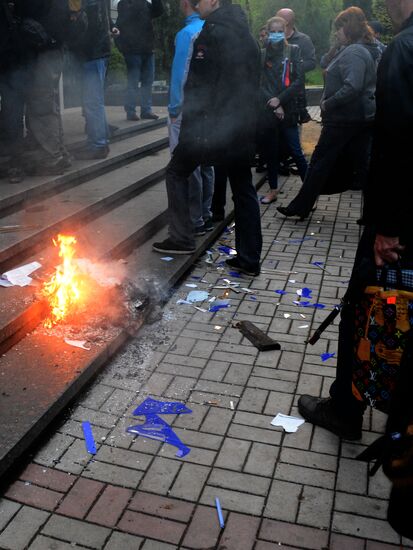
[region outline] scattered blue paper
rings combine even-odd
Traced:
[[[166,261],[168,262],[173,260],[175,258],[169,257],[162,257],[161,260]]]
[[[141,435],[148,438],[164,442],[172,445],[178,448],[176,456],[181,458],[188,454],[191,449],[185,446],[169,425],[168,423],[158,416],[150,414],[151,415],[146,415],[146,420],[145,424],[128,427],[126,431],[130,433]]]
[[[235,278],[241,278],[241,276],[240,272],[234,271],[228,271],[229,275]]]
[[[324,353],[320,355],[321,358],[323,362],[335,356],[335,352],[331,353]]]
[[[191,278],[196,280],[200,280],[202,278],[199,276],[191,276]]]
[[[257,300],[256,296],[250,296],[250,300],[255,301]]]
[[[193,412],[182,403],[178,402],[164,402],[155,400],[151,398],[147,398],[144,402],[139,405],[132,413],[135,416],[153,414],[187,414]]]
[[[287,292],[283,290],[275,290],[275,293],[282,295],[283,295],[287,294]]]
[[[312,262],[312,264],[318,267],[322,266],[324,263],[325,262],[315,261],[317,262]]]
[[[82,422],[82,428],[85,440],[86,447],[87,451],[91,454],[96,454],[96,447],[94,439],[90,422],[86,421]]]
[[[301,296],[305,298],[311,298],[312,290],[306,287],[301,289]]]
[[[201,302],[205,301],[208,297],[209,293],[205,291],[191,291],[187,296],[187,301],[191,303]]]
[[[188,414],[193,412],[183,404],[178,402],[163,402],[155,400],[151,398],[148,398],[137,407],[133,413],[136,416],[144,415],[146,419],[144,424],[132,426],[128,427],[126,431],[130,433],[141,435],[148,438],[164,442],[172,445],[178,448],[176,455],[178,457],[182,457],[186,455],[190,452],[190,448],[184,445],[167,422],[158,416],[158,414]]]
[[[324,309],[326,306],[324,304],[320,303],[315,303],[310,306],[316,309]]]
[[[236,250],[228,246],[224,245],[220,245],[219,247],[218,245],[218,251],[219,251],[228,255],[237,255]]]
[[[301,307],[312,307],[312,305],[310,301],[295,301],[294,303]]]
[[[222,309],[230,307],[229,306],[229,304],[214,304],[216,305],[211,305],[209,309],[209,312],[216,312]]]

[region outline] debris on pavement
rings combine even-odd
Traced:
[[[323,362],[327,361],[329,359],[334,357],[335,356],[335,352],[331,353],[324,353],[320,355],[321,358]]]
[[[83,421],[85,422],[82,422],[82,428],[85,440],[86,449],[88,453],[92,454],[96,454],[96,447],[92,431],[91,423],[87,421]]]
[[[242,334],[258,349],[261,351],[280,350],[281,348],[280,344],[268,336],[251,322],[249,321],[240,321],[236,323],[235,322],[234,327],[239,329]]]
[[[298,429],[298,427],[305,423],[305,420],[301,418],[287,415],[280,413],[278,413],[275,418],[270,423],[275,426],[282,426],[287,433],[295,433]]]
[[[89,351],[91,350],[91,347],[86,345],[88,341],[84,340],[72,340],[65,338],[64,340],[66,344],[70,345],[71,346],[83,349]]]
[[[221,528],[224,528],[225,526],[224,520],[221,507],[220,502],[218,497],[215,497],[215,500],[217,511],[219,523]]]
[[[40,263],[35,261],[30,263],[8,271],[4,273],[1,277],[1,281],[6,281],[6,284],[1,284],[1,286],[17,286],[23,287],[32,284],[32,278],[28,276],[41,267]],[[7,282],[11,284],[8,285]]]

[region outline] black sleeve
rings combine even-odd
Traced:
[[[291,48],[291,76],[292,80],[290,86],[284,89],[278,96],[282,106],[286,105],[290,101],[295,97],[300,94],[303,88],[304,84],[304,77],[303,62],[299,47],[297,46]]]
[[[164,13],[164,8],[162,0],[152,0],[152,10],[151,14],[152,18],[156,18],[160,16]]]

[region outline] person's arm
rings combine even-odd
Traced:
[[[183,96],[183,88],[185,83],[188,64],[188,57],[192,43],[192,38],[191,34],[183,29],[176,35],[175,48],[175,52],[172,65],[170,87],[170,101],[168,107],[168,111],[171,118],[177,118],[182,110]]]
[[[288,103],[295,97],[300,94],[303,88],[304,84],[304,65],[299,47],[295,47],[292,51],[290,68],[291,74],[290,73],[291,82],[290,86],[282,90],[278,95],[280,102],[283,107]]]
[[[350,102],[360,95],[363,90],[366,70],[366,62],[364,57],[354,50],[342,56],[339,67],[342,79],[342,84],[339,90],[333,95],[322,102],[322,110],[327,111],[335,108]]]
[[[316,68],[316,59],[315,48],[310,37],[305,34],[302,38],[300,45],[301,54],[303,59],[303,68],[304,74]]]

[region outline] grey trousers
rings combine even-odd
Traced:
[[[189,200],[190,218],[194,227],[201,227],[206,221],[212,217],[211,207],[214,190],[214,168],[209,166],[198,166],[189,178]],[[179,136],[181,125],[181,114],[173,123],[169,118],[168,122],[169,142],[171,154],[172,154],[179,141]]]

